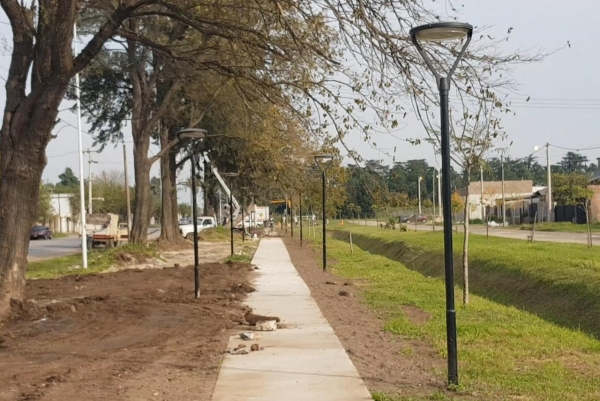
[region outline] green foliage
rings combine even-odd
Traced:
[[[591,401],[597,399],[598,378],[595,373],[600,361],[600,342],[581,331],[558,326],[518,307],[507,306],[473,294],[469,307],[458,309],[458,339],[460,354],[461,389],[445,395],[446,399],[471,399],[477,393],[476,399],[490,400],[523,399],[535,401]],[[366,249],[355,240],[353,254],[348,253],[348,243],[333,240],[328,243],[331,256],[339,262],[333,267],[335,273],[345,277],[367,281],[365,296],[366,302],[386,319],[386,330],[405,337],[422,339],[430,343],[443,358],[446,346],[444,282],[440,275],[428,278],[398,262],[378,255],[372,247]],[[563,244],[528,244],[524,241],[492,240],[492,245],[482,237],[472,236],[472,275],[476,259],[486,257],[487,263],[500,262],[489,267],[491,277],[495,269],[520,270],[520,278],[535,274],[534,280],[544,277],[537,285],[555,287],[557,292],[563,290],[561,284],[582,280],[589,281],[592,277],[596,287],[600,281],[598,270],[581,264],[583,257],[591,263],[595,260],[594,252],[583,247]],[[427,253],[437,253],[429,261],[440,260],[430,270],[440,270],[441,235],[434,233],[395,233],[365,228],[351,228],[356,233],[360,232],[372,238],[370,243],[399,255],[400,241],[411,244],[413,251],[421,250],[420,259],[412,263],[424,263]],[[432,317],[425,325],[412,322],[403,310],[404,304],[419,308]],[[502,276],[494,276],[498,288],[510,291],[513,284],[502,281]],[[558,303],[546,298],[541,300],[556,308],[554,312],[569,315]],[[414,400],[444,399],[444,394],[423,394]],[[383,394],[376,394],[379,400],[410,400],[410,397],[389,397]],[[442,381],[445,376],[445,369],[437,372]],[[573,291],[568,296],[586,298]],[[571,269],[576,266],[579,273]]]
[[[451,197],[452,213],[454,214],[459,213],[464,210],[465,203],[463,198],[458,192],[454,192]]]
[[[192,215],[192,206],[186,203],[181,203],[179,204],[178,205],[178,213],[182,216],[188,216],[188,217]]]
[[[587,188],[589,178],[587,174],[579,173],[573,173],[571,174],[553,174],[552,179],[553,200],[559,205],[579,205],[590,199],[593,195],[593,191]]]
[[[72,193],[76,192],[79,188],[79,180],[70,167],[66,167],[64,172],[59,175],[59,181],[54,188],[57,193]]]

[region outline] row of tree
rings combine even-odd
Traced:
[[[233,186],[244,189],[248,200],[290,187],[301,193],[319,185],[307,185],[305,180],[318,178],[306,164],[313,152],[332,149],[335,142],[343,144],[345,135],[352,129],[362,133],[366,141],[375,147],[374,135],[395,129],[408,110],[417,109],[433,146],[439,145],[439,131],[432,112],[438,106],[434,79],[423,75],[427,69],[415,48],[406,42],[409,27],[455,16],[438,14],[429,2],[396,0],[317,0],[306,2],[279,0],[237,0],[201,2],[195,0],[49,1],[27,3],[16,0],[1,0],[12,30],[12,54],[6,85],[6,100],[0,140],[0,317],[7,313],[10,298],[23,298],[30,223],[35,219],[47,145],[60,125],[57,115],[65,95],[79,98],[98,146],[121,142],[125,125],[130,126],[133,139],[135,188],[131,241],[144,243],[153,206],[150,172],[153,163],[161,163],[161,241],[178,240],[176,178],[178,169],[189,162],[190,154],[208,154],[214,167],[240,173]],[[507,81],[498,78],[511,64],[537,60],[522,54],[501,55],[496,46],[506,40],[483,35],[474,39],[455,75],[453,89],[466,106],[470,98],[478,106],[454,114],[470,129],[455,135],[458,143],[485,144],[476,137],[496,138],[501,130],[495,114],[508,110],[496,93]],[[202,142],[173,144],[181,127],[206,128],[210,136]],[[453,46],[433,45],[427,49],[444,66],[456,57]],[[214,203],[214,178],[205,167],[207,204]],[[85,46],[78,54],[72,51],[75,37],[72,28],[76,23]],[[148,155],[153,141],[166,150],[162,158]],[[343,191],[343,186],[332,171],[331,191]],[[81,73],[81,96],[71,79]],[[206,166],[199,157],[195,159],[199,169]]]

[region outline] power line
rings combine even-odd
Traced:
[[[587,148],[580,148],[576,149],[572,148],[568,148],[550,144],[549,146],[560,149],[570,151],[584,151],[600,149],[600,146],[598,146]]]

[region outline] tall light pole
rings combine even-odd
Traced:
[[[299,196],[299,219],[300,239],[300,244],[302,248],[303,242],[303,231],[302,208],[302,194],[300,191]]]
[[[443,204],[445,273],[446,305],[447,345],[448,355],[448,385],[458,385],[458,379],[457,342],[455,301],[453,271],[453,254],[451,200],[451,168],[450,145],[449,112],[449,99],[450,79],[470,42],[474,28],[469,24],[453,22],[442,22],[419,26],[410,30],[411,41],[417,49],[432,72],[436,79],[440,97],[441,127],[441,146],[443,185],[442,192]],[[440,42],[450,40],[461,40],[466,38],[454,63],[445,77],[440,75],[436,70],[429,56],[421,46],[421,42]]]
[[[225,177],[228,177],[232,179],[230,182],[230,195],[229,199],[230,219],[230,239],[231,243],[230,248],[231,256],[235,255],[234,254],[234,236],[233,213],[233,178],[237,177],[240,173],[232,172],[221,174]]]
[[[192,211],[194,242],[194,286],[195,290],[194,294],[196,299],[200,297],[200,280],[199,261],[198,238],[198,229],[197,225],[198,221],[197,216],[196,175],[195,167],[196,161],[195,153],[192,150],[191,157],[191,178],[192,180],[191,184],[192,196]],[[184,129],[177,132],[177,140],[180,141],[187,139],[203,139],[206,135],[206,130],[189,128],[188,129]]]
[[[327,255],[326,251],[327,247],[326,242],[326,224],[327,220],[326,209],[326,173],[330,167],[333,160],[333,155],[322,154],[320,155],[315,155],[314,158],[315,162],[321,171],[322,175],[322,203],[323,223],[322,236],[323,244],[322,249],[323,255],[323,271],[326,271],[327,267]]]
[[[197,216],[196,182],[196,171],[195,167],[196,161],[196,155],[192,150],[191,155],[191,180],[192,202],[192,211],[194,243],[194,295],[196,299],[200,297],[200,281],[199,260],[198,239]],[[186,140],[192,140],[196,139],[200,140],[206,137],[207,130],[192,128],[180,129],[176,134],[176,138],[170,142],[157,154],[153,157],[159,158],[177,144]]]
[[[418,178],[418,213],[419,215],[422,214],[421,195],[421,184],[422,178],[420,175]]]
[[[82,246],[82,267],[86,270],[88,266],[87,249],[86,213],[85,208],[85,197],[83,155],[83,148],[81,124],[81,113],[80,90],[79,72],[75,76],[75,86],[76,98],[77,118],[78,140],[79,161],[80,209],[81,235],[82,241],[81,248]],[[75,23],[74,28],[74,38],[77,39],[77,28]],[[74,40],[75,47],[74,52],[76,54],[78,53],[76,44],[78,40]]]

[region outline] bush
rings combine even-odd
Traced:
[[[471,219],[469,220],[470,224],[484,224],[483,220],[481,219]]]

